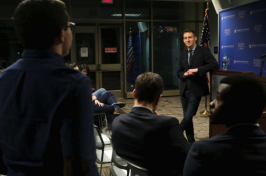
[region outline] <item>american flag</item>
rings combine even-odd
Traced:
[[[127,50],[126,63],[126,67],[128,73],[131,69],[132,69],[134,60],[134,55],[132,42],[131,29],[129,32],[129,37]]]
[[[204,15],[203,25],[201,37],[201,46],[204,46],[210,48],[210,36],[209,23],[208,12],[209,8],[208,7],[205,11],[205,17]]]
[[[203,25],[201,37],[201,46],[204,46],[209,48],[211,47],[210,36],[209,23],[208,12],[209,8],[208,7],[205,11],[205,17],[204,15]],[[208,85],[210,85],[210,77],[209,73],[210,72],[206,73],[206,76],[208,81]]]

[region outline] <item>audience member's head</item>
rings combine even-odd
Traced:
[[[79,70],[84,74],[88,76],[89,76],[90,72],[89,68],[86,64],[82,64],[79,66]]]
[[[217,90],[217,96],[215,100],[210,103],[210,110],[211,108],[210,117],[212,123],[224,124],[229,127],[236,124],[245,123],[256,123],[258,119],[259,119],[266,104],[266,91],[265,84],[258,78],[252,75],[244,74],[238,74],[236,75],[228,76],[222,79],[219,86]]]
[[[68,61],[64,64],[66,65],[77,70],[79,70],[79,68],[76,64],[75,62]]]
[[[155,109],[154,110],[156,109],[163,91],[164,87],[164,85],[163,80],[161,76],[155,73],[149,72],[145,72],[147,73],[140,74],[137,78],[135,84],[135,88],[133,92],[133,96],[136,101],[139,102],[144,102],[153,105]]]
[[[60,45],[61,55],[64,56],[68,54],[72,41],[72,33],[69,27],[71,26],[69,22],[69,18],[64,2],[57,0],[23,0],[17,7],[14,14],[14,18],[15,28],[17,33],[24,48],[29,49],[51,49],[52,46],[56,46]]]

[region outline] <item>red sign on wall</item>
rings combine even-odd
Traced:
[[[102,0],[102,3],[112,4],[113,2],[113,0]]]
[[[105,53],[117,53],[117,48],[105,48]]]

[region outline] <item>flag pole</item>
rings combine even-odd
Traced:
[[[201,116],[208,116],[209,115],[209,111],[207,109],[207,94],[205,97],[205,109],[199,113]],[[209,2],[207,2],[207,9],[205,10],[205,14],[207,18],[208,21],[208,16],[207,12],[209,9]]]

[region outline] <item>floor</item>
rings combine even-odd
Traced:
[[[165,115],[175,117],[181,122],[183,118],[183,114],[181,102],[179,96],[175,96],[171,97],[162,97],[158,107],[157,112],[161,115]],[[205,97],[202,97],[201,102],[199,106],[198,111],[196,115],[193,119],[195,136],[196,141],[201,140],[208,139],[209,137],[209,118],[210,117],[201,115],[200,113],[205,110]],[[134,100],[132,99],[119,99],[118,101],[124,102],[127,104],[126,105],[123,109],[124,111],[129,112],[134,104]],[[207,97],[207,108],[209,111],[209,97]]]

